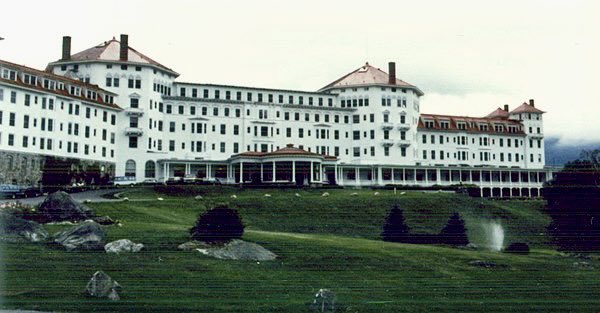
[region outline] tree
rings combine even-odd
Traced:
[[[398,204],[394,204],[387,215],[381,236],[384,241],[397,242],[410,242],[409,228],[406,224],[403,216],[403,212],[400,208]]]
[[[449,219],[445,227],[441,230],[440,235],[440,243],[459,246],[462,245],[466,245],[469,243],[466,231],[465,223],[456,211]]]
[[[562,170],[554,174],[554,179],[545,185],[543,195],[547,203],[546,210],[552,219],[549,229],[554,238],[555,242],[561,250],[583,252],[600,250],[600,148],[592,151],[583,151],[579,159],[566,164]]]
[[[192,239],[211,243],[226,243],[233,239],[241,239],[244,231],[244,226],[240,217],[237,211],[225,205],[219,205],[207,211],[200,215],[194,227],[190,229],[190,232]]]

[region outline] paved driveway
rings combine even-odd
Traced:
[[[81,202],[88,199],[94,202],[109,202],[122,201],[118,199],[111,199],[103,198],[102,195],[113,193],[118,191],[122,189],[102,189],[100,190],[93,190],[75,193],[71,193],[71,195],[76,201]],[[11,202],[17,201],[21,203],[34,206],[42,202],[45,198],[45,196],[38,197],[32,198],[8,199],[0,199],[0,203]]]

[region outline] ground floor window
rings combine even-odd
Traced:
[[[155,176],[155,172],[156,166],[154,161],[150,161],[150,160],[146,162],[145,167],[145,177],[148,178],[154,178]]]
[[[135,177],[136,175],[136,165],[135,161],[130,159],[130,160],[127,161],[125,167],[125,176],[128,177]]]

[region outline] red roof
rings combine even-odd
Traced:
[[[366,63],[365,65],[334,81],[321,89],[321,90],[329,88],[342,87],[362,86],[367,85],[384,85],[402,87],[411,88],[416,90],[420,95],[424,95],[417,87],[397,78],[395,84],[389,84],[389,74]]]
[[[321,157],[325,159],[332,160],[337,160],[337,157],[333,156],[323,155],[307,151],[293,146],[293,144],[288,144],[286,147],[278,149],[278,150],[270,152],[261,152],[251,151],[240,153],[233,156],[248,157],[258,157],[263,158],[261,157],[280,156],[306,156]]]
[[[500,118],[505,119],[509,117],[509,113],[506,111],[500,108],[498,108],[484,117],[487,118]]]
[[[13,80],[0,78],[1,82],[38,90],[42,92],[50,93],[62,96],[73,98],[84,101],[93,102],[108,107],[116,109],[121,109],[119,106],[113,103],[108,103],[104,101],[103,94],[107,94],[112,96],[117,95],[109,91],[100,88],[96,85],[82,82],[81,81],[39,70],[22,65],[17,64],[2,60],[0,60],[0,65],[13,70],[30,74],[38,77],[36,85],[27,84],[21,80],[20,75],[17,75],[16,80]],[[43,83],[41,79],[43,77],[70,85],[75,85],[96,92],[96,99],[87,98],[83,96],[78,96],[70,94],[66,89],[47,89],[43,87]],[[82,90],[81,95],[85,94]]]
[[[55,62],[85,61],[120,61],[120,42],[113,38],[113,39],[72,55],[69,60],[60,60]],[[130,46],[128,46],[128,62],[147,64],[153,65],[175,74],[178,74],[171,69],[159,63],[134,49]]]
[[[525,102],[524,103],[520,105],[520,106],[510,112],[510,114],[529,113],[535,113],[542,114],[546,112],[540,110],[529,104]]]
[[[418,129],[425,130],[432,130],[451,131],[455,132],[459,131],[473,133],[502,134],[508,134],[525,135],[520,122],[497,117],[493,118],[486,117],[484,118],[479,118],[464,116],[436,115],[432,114],[421,114],[418,124]],[[432,120],[434,123],[433,127],[426,127],[424,120]],[[465,122],[465,129],[458,129],[458,122]],[[508,126],[518,127],[516,132],[509,132]],[[448,122],[448,128],[442,128],[440,123],[444,121]],[[487,125],[487,130],[480,130],[479,125],[483,124]],[[499,125],[503,126],[501,131],[496,131],[495,126]]]

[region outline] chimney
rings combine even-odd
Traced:
[[[529,105],[533,107],[535,107],[534,103],[534,99],[530,99],[529,101]]]
[[[389,71],[389,79],[388,83],[392,85],[395,85],[396,83],[396,73],[395,62],[390,62],[388,63]]]
[[[509,112],[509,106],[510,105],[506,104],[504,106],[504,111]]]
[[[120,37],[120,55],[119,59],[122,61],[127,61],[128,59],[128,35],[125,34],[121,34]]]
[[[71,54],[71,37],[69,36],[63,36],[62,47],[62,56],[61,60],[70,60]]]

